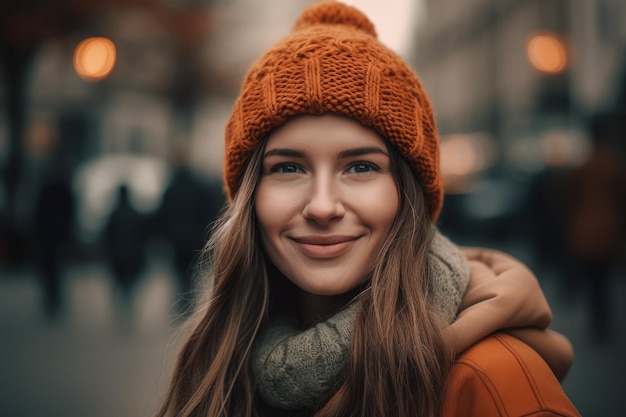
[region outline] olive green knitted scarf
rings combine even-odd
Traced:
[[[327,320],[304,330],[299,329],[297,320],[293,318],[282,318],[274,320],[269,327],[258,339],[252,353],[251,368],[258,382],[258,392],[263,400],[270,406],[283,409],[292,410],[305,408],[314,409],[325,402],[341,383],[354,323],[359,308],[358,301],[351,304]],[[448,322],[453,322],[469,280],[469,269],[465,258],[455,245],[437,231],[434,236],[427,258],[429,272],[434,279],[438,303],[442,317]]]

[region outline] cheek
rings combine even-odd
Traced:
[[[377,228],[387,231],[389,230],[394,220],[398,210],[399,204],[399,198],[395,183],[391,180],[380,185],[375,189],[364,193],[360,193],[357,197],[361,199],[360,205],[362,209],[363,216],[367,218],[368,222]]]
[[[279,232],[292,216],[297,208],[297,199],[295,193],[289,193],[275,187],[267,186],[262,180],[258,187],[255,199],[255,211],[259,227],[264,236],[269,237],[274,232]]]

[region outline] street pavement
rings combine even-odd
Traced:
[[[157,261],[151,263],[141,280],[132,311],[123,311],[116,303],[110,274],[104,266],[97,263],[67,267],[64,273],[64,313],[56,320],[46,319],[40,308],[40,291],[34,270],[27,267],[16,270],[0,269],[0,417],[146,417],[154,414],[167,384],[177,348],[176,332],[182,322],[175,307],[176,297],[172,272],[168,265]],[[573,343],[576,356],[574,365],[563,384],[566,391],[583,416],[626,416],[626,391],[622,379],[626,372],[624,355],[626,351],[626,279],[612,281],[611,293],[615,307],[615,324],[613,337],[606,341],[595,341],[588,329],[584,293],[564,298],[561,283],[547,272],[541,276],[541,282],[554,314],[553,328],[566,334]]]

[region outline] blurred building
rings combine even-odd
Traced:
[[[589,134],[592,117],[599,113],[614,111],[620,100],[620,91],[626,83],[626,3],[619,0],[432,0],[426,0],[426,18],[416,30],[413,62],[433,102],[443,142],[442,165],[448,182],[449,208],[459,203],[455,211],[479,219],[488,219],[514,214],[509,212],[519,210],[527,194],[523,189],[531,178],[546,169],[565,167],[580,163],[589,154]]]
[[[619,0],[557,0],[548,2],[537,0],[428,0],[427,17],[417,30],[414,63],[433,101],[442,133],[489,132],[506,146],[527,136],[536,136],[553,127],[564,129],[584,126],[591,115],[611,108],[618,99],[619,87],[624,81],[624,70],[626,63],[626,3]]]
[[[174,143],[186,142],[198,175],[207,178],[220,171],[219,159],[207,157],[206,147],[214,141],[196,133],[197,114],[207,96],[211,96],[223,83],[215,77],[210,45],[215,35],[214,18],[218,13],[215,1],[173,0],[119,0],[108,2],[87,2],[34,0],[29,2],[4,2],[0,16],[0,168],[3,175],[0,185],[0,213],[3,227],[0,231],[0,247],[23,247],[31,234],[32,207],[44,175],[43,168],[55,154],[63,154],[72,174],[71,181],[79,202],[77,225],[79,235],[98,231],[115,200],[114,190],[123,182],[131,187],[133,205],[144,211],[154,210],[167,183],[171,152]],[[0,250],[0,263],[19,254]],[[204,140],[194,141],[200,135]]]

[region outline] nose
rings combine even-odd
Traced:
[[[313,181],[310,197],[304,207],[302,214],[308,220],[321,224],[326,224],[332,221],[340,219],[345,215],[345,207],[342,201],[340,187],[336,184],[332,178],[319,178]]]

